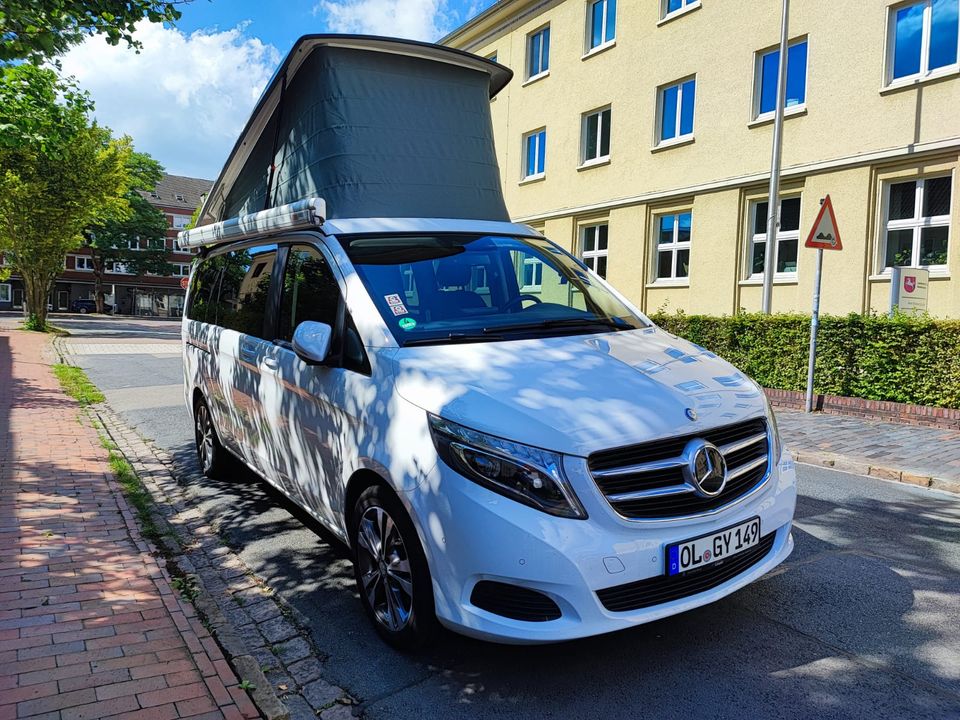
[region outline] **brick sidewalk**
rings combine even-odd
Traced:
[[[832,464],[838,469],[960,492],[960,432],[948,430],[871,420],[858,417],[777,409],[778,425],[785,443],[799,461],[817,464]]]
[[[111,717],[166,720],[181,717],[226,718],[260,717],[190,603],[181,602],[172,591],[167,573],[140,535],[134,517],[110,472],[106,454],[94,429],[78,422],[78,405],[64,394],[49,369],[50,347],[45,336],[0,329],[0,720],[32,717],[71,720]]]

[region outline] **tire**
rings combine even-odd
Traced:
[[[195,443],[198,462],[204,475],[209,478],[214,479],[221,478],[229,460],[227,451],[220,443],[213,419],[208,407],[204,400],[199,400],[196,404],[194,413],[195,425]]]
[[[384,486],[375,485],[366,489],[357,500],[351,520],[350,537],[356,583],[361,602],[381,638],[396,649],[410,652],[432,643],[438,629],[429,568],[416,531],[402,504],[393,492]]]
[[[85,307],[81,307],[79,310],[80,314],[87,314],[88,312],[87,308]]]

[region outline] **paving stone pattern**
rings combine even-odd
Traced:
[[[19,718],[78,720],[89,718],[254,718],[260,715],[191,604],[177,597],[163,560],[142,537],[133,514],[116,483],[96,430],[83,420],[79,406],[61,390],[49,367],[53,358],[46,335],[0,329],[0,720]]]
[[[188,487],[195,479],[181,476],[182,486],[174,475],[174,459],[125,425],[107,407],[99,406],[97,412],[112,438],[133,466],[156,502],[158,509],[180,538],[190,538],[178,548],[182,554],[176,561],[180,571],[196,577],[203,591],[197,603],[211,630],[237,666],[249,668],[242,674],[256,685],[265,684],[285,707],[271,709],[269,697],[262,697],[264,686],[253,692],[253,697],[268,715],[302,720],[319,717],[328,720],[352,717],[356,702],[341,688],[323,680],[325,656],[308,640],[307,621],[263,584],[219,538],[214,519],[205,517],[190,500]]]

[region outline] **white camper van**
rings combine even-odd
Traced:
[[[509,70],[481,58],[429,44],[350,36],[308,36],[299,41],[270,84],[201,211],[201,227],[180,234],[181,245],[201,251],[192,273],[183,327],[186,402],[195,421],[197,453],[205,474],[229,479],[230,455],[244,463],[350,545],[360,601],[382,637],[398,647],[416,647],[440,625],[474,637],[516,643],[560,641],[627,628],[715,601],[760,577],[789,556],[796,492],[794,464],[780,443],[774,417],[759,387],[716,355],[661,330],[582,262],[529,227],[510,222],[501,196],[487,102],[511,79]]]

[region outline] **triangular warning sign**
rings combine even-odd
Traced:
[[[805,243],[805,247],[812,248],[835,250],[842,250],[842,245],[830,197],[827,194],[821,207],[812,229]]]

